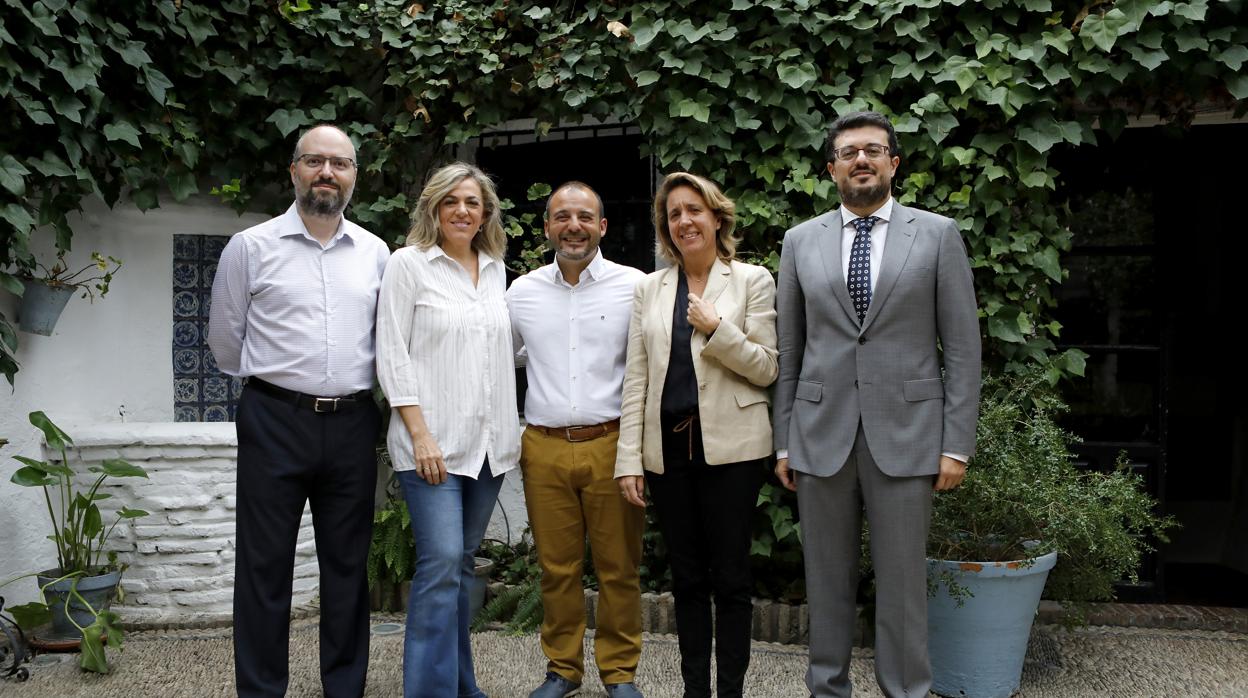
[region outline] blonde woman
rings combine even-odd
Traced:
[[[735,260],[735,206],[711,180],[680,171],[667,176],[656,195],[653,212],[658,251],[672,266],[648,275],[636,288],[631,322],[615,475],[623,497],[636,506],[645,506],[644,490],[647,483],[670,558],[685,698],[711,697],[710,664],[713,626],[719,697],[741,696],[749,658],[751,621],[750,524],[772,443],[767,388],[778,374],[774,279],[766,269]],[[716,616],[712,625],[711,598]]]
[[[518,465],[519,435],[509,317],[505,300],[504,237],[497,195],[490,179],[475,166],[457,162],[438,169],[428,180],[416,205],[406,247],[392,254],[383,278],[377,312],[378,378],[392,408],[387,443],[408,506],[416,547],[416,568],[409,601],[404,648],[404,698],[482,697],[474,674],[468,630],[468,591],[473,569],[473,553],[481,542],[505,473]]]

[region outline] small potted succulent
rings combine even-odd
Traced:
[[[73,440],[55,425],[42,411],[29,413],[29,422],[41,431],[49,449],[60,453],[59,460],[42,461],[22,456],[12,456],[23,465],[12,475],[11,482],[20,486],[42,488],[51,526],[50,540],[55,543],[57,558],[55,566],[48,566],[44,571],[22,575],[3,584],[34,576],[38,581],[40,600],[6,609],[27,634],[51,622],[50,639],[80,640],[82,669],[103,673],[109,671],[103,644],[120,649],[122,636],[117,614],[108,607],[121,594],[120,579],[125,566],[118,563],[115,552],[106,551],[109,539],[120,522],[146,516],[147,512],[122,506],[111,523],[106,523],[97,503],[113,496],[99,489],[108,477],[149,477],[144,469],[121,459],[110,459],[88,469],[95,476],[79,475],[71,467],[66,453]]]

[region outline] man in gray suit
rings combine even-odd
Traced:
[[[775,393],[776,474],[785,486],[797,492],[803,537],[810,622],[810,663],[806,683],[813,696],[851,696],[850,668],[862,512],[866,512],[876,583],[876,678],[886,697],[927,696],[931,680],[927,646],[925,550],[933,492],[958,486],[974,448],[980,380],[981,348],[972,273],[954,220],[896,203],[889,192],[901,158],[894,129],[885,116],[870,111],[844,115],[831,126],[827,140],[827,168],[835,181],[843,207],[799,224],[785,234],[778,285],[779,376]]]

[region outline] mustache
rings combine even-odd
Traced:
[[[872,168],[859,168],[851,172],[851,176],[856,176],[856,175],[865,173],[870,174],[875,174],[875,170]]]
[[[312,186],[326,185],[330,186],[337,190],[341,188],[334,181],[327,179],[319,179],[313,182]]]

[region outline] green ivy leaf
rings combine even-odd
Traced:
[[[1173,37],[1177,48],[1180,53],[1186,53],[1193,50],[1206,51],[1209,47],[1208,41],[1194,29],[1189,29],[1176,33]]]
[[[1035,266],[1040,269],[1051,279],[1056,282],[1061,282],[1062,278],[1062,271],[1057,248],[1049,247],[1037,252],[1031,256],[1031,263]]]
[[[1141,65],[1149,70],[1155,70],[1170,57],[1165,50],[1150,50],[1137,46],[1131,46],[1128,51],[1134,60]]]
[[[0,218],[6,221],[19,233],[23,233],[28,231],[35,225],[35,221],[24,207],[18,204],[12,203],[0,208]]]
[[[1129,20],[1126,14],[1116,8],[1110,10],[1103,15],[1092,13],[1086,18],[1080,29],[1080,33],[1085,49],[1091,49],[1093,45],[1107,53],[1111,50],[1124,30],[1129,25]]]
[[[1228,90],[1233,97],[1239,100],[1248,99],[1248,75],[1243,74],[1239,74],[1228,78],[1226,85]]]
[[[701,103],[694,99],[688,98],[676,104],[677,115],[681,117],[691,117],[696,120],[703,123],[709,123],[709,107]]]
[[[778,76],[781,82],[796,90],[804,88],[805,86],[814,82],[818,77],[817,72],[813,64],[809,62],[805,62],[799,65],[791,65],[783,64],[777,67]]]
[[[146,51],[144,43],[137,41],[128,41],[121,48],[113,47],[125,63],[135,68],[141,68],[148,65],[152,62],[150,57]]]
[[[986,178],[990,181],[994,181],[1007,175],[1007,170],[997,165],[993,164],[985,167],[983,171]]]
[[[1019,181],[1027,187],[1036,188],[1040,188],[1048,186],[1051,182],[1049,175],[1044,170],[1037,170],[1024,174]]]
[[[660,19],[656,22],[644,17],[635,19],[630,29],[635,41],[635,47],[638,49],[644,49],[651,43],[664,26],[664,21]]]
[[[166,100],[166,93],[169,88],[173,87],[173,83],[160,71],[148,65],[143,67],[142,70],[146,87],[149,93],[158,104],[165,104]]]
[[[74,176],[74,171],[66,165],[64,161],[54,153],[50,151],[45,151],[43,157],[31,157],[27,161],[30,165],[41,174],[47,177],[67,177]]]
[[[266,120],[266,122],[273,123],[284,137],[289,135],[303,126],[310,125],[311,122],[306,114],[301,110],[296,109],[292,110],[282,109],[276,109]]]
[[[1175,15],[1197,22],[1203,22],[1208,8],[1208,4],[1207,0],[1192,0],[1191,2],[1183,3],[1175,3],[1173,11]]]
[[[110,141],[123,141],[132,145],[137,148],[141,147],[139,139],[140,132],[132,125],[126,122],[115,122],[104,126],[103,133],[106,139]]]
[[[930,137],[937,144],[941,143],[958,124],[958,120],[953,114],[945,113],[939,113],[937,114],[929,114],[924,119],[924,127]]]
[[[9,273],[0,271],[0,287],[6,290],[15,296],[21,297],[24,293],[24,284],[16,277]],[[7,326],[4,322],[0,322],[0,330]],[[10,349],[16,349],[16,342],[10,345]],[[8,338],[6,337],[6,345]]]
[[[85,109],[85,105],[72,93],[51,94],[50,98],[53,108],[61,115],[70,121],[76,124],[82,124],[82,118],[81,112]]]
[[[1218,51],[1212,54],[1215,59],[1224,64],[1234,71],[1238,71],[1245,62],[1248,61],[1248,48],[1242,45],[1234,45],[1224,50]]]
[[[59,71],[70,88],[76,92],[81,91],[89,85],[97,86],[97,70],[91,65],[84,63],[69,65],[62,59],[58,57],[49,62],[49,66]]]
[[[16,196],[23,196],[26,190],[24,177],[31,172],[10,154],[5,154],[0,160],[0,185]]]
[[[185,170],[177,170],[166,175],[166,181],[175,200],[176,201],[183,201],[199,191],[195,176],[192,172]]]
[[[1020,343],[1024,341],[1024,337],[1022,333],[1019,329],[1016,317],[989,316],[987,319],[987,327],[989,336],[1011,343]]]

